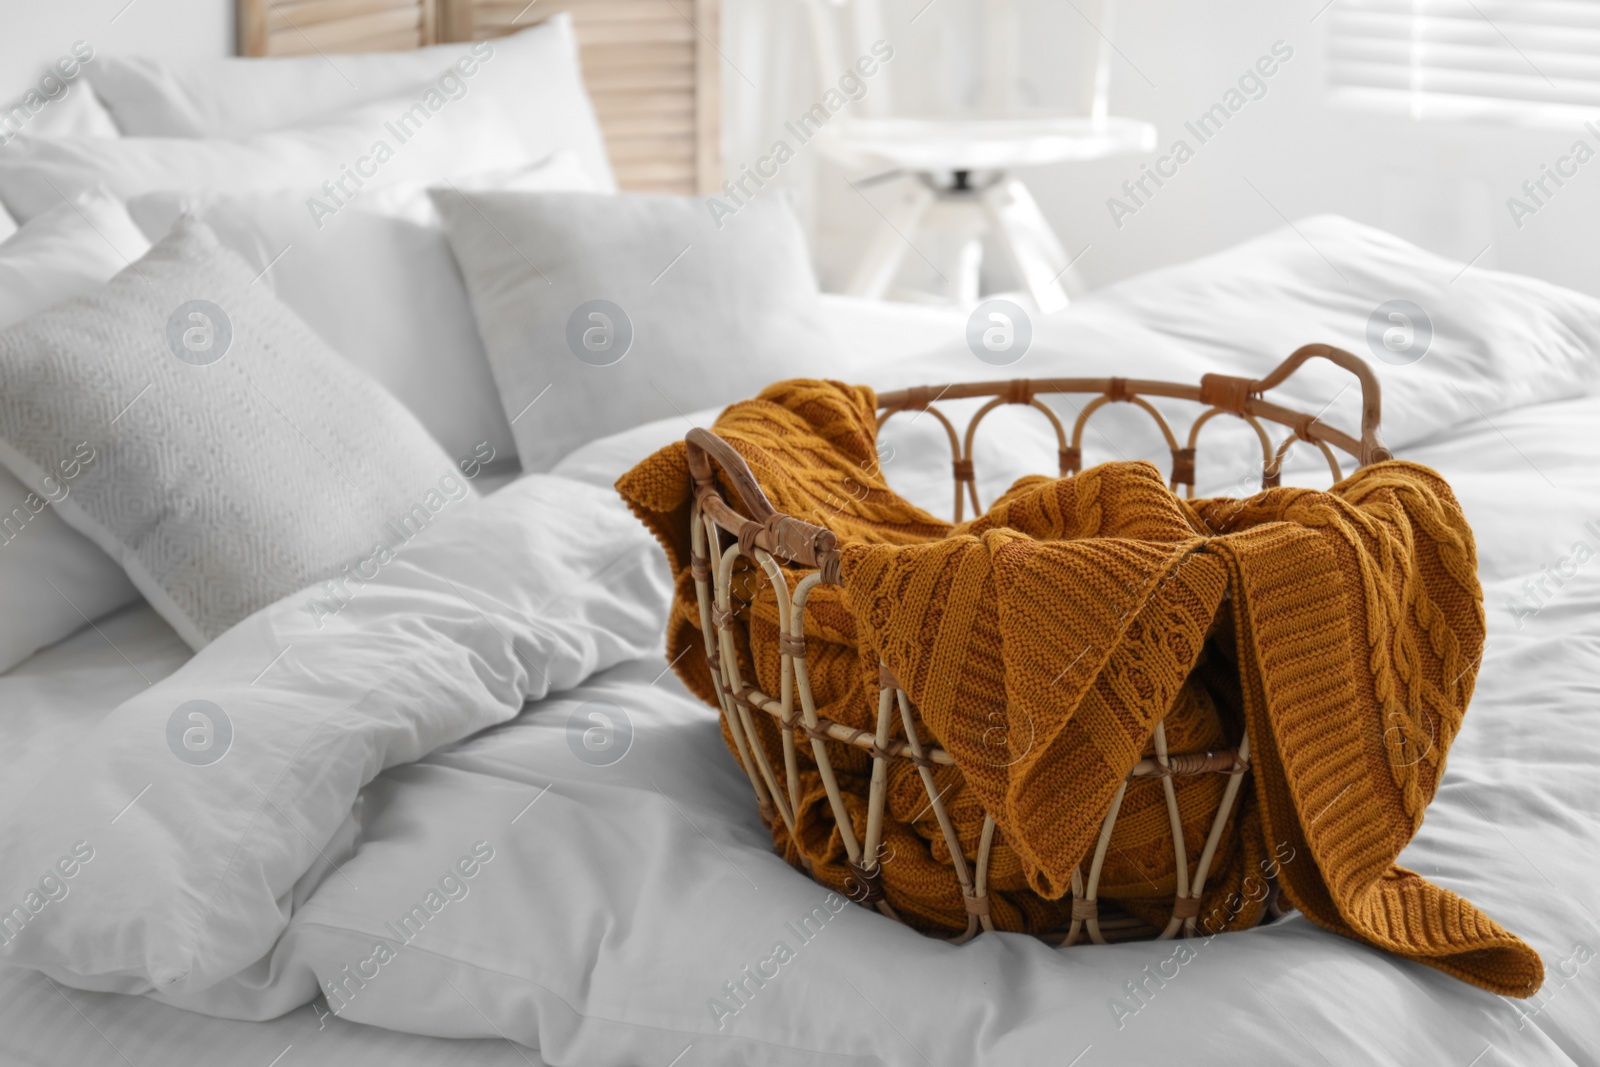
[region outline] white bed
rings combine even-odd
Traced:
[[[637,47],[671,59],[673,158],[652,159],[635,107],[655,93],[625,79],[590,83],[607,126],[602,139],[561,22],[484,46],[324,61],[263,60],[278,93],[253,92],[260,68],[90,65],[120,122],[146,125],[119,145],[75,135],[0,150],[0,196],[23,229],[0,247],[0,462],[20,481],[53,471],[19,443],[52,417],[87,413],[107,460],[35,510],[0,545],[0,1062],[30,1064],[1600,1064],[1600,300],[1427,254],[1383,233],[1329,216],[1122,283],[1034,321],[1032,348],[998,369],[969,347],[967,314],[817,296],[796,225],[767,199],[761,241],[723,250],[679,239],[703,215],[694,201],[626,210],[657,211],[663,234],[636,246],[543,218],[591,285],[636,283],[632,313],[653,326],[613,391],[545,394],[506,370],[614,366],[593,356],[587,322],[567,302],[536,329],[519,317],[554,285],[516,230],[526,198],[715,187],[715,98],[703,48],[657,3],[572,0],[586,57],[607,77],[631,71]],[[794,342],[829,338],[807,367],[877,387],[1105,373],[1194,383],[1206,372],[1258,377],[1306,342],[1328,342],[1370,359],[1382,386],[1384,440],[1398,456],[1439,470],[1454,487],[1476,534],[1489,637],[1474,700],[1423,828],[1403,860],[1527,940],[1545,961],[1545,984],[1514,1001],[1312,926],[1296,913],[1258,929],[1185,942],[1193,952],[1174,972],[1172,942],[1067,948],[988,932],[959,948],[845,903],[775,855],[716,717],[671,672],[664,653],[666,561],[611,488],[617,476],[718,412],[692,400],[720,384],[725,403],[793,373]],[[305,194],[342,180],[377,120],[412,111],[456,69],[434,150],[408,150],[389,180],[327,234]],[[471,37],[471,3],[299,4],[329,44]],[[1054,470],[1056,441],[1037,412],[1002,410],[978,438],[978,492],[989,503],[1019,475]],[[890,482],[917,504],[947,514],[950,453],[934,419],[896,417],[879,455]],[[364,504],[366,520],[437,500],[395,550],[335,596],[338,565],[372,540],[321,546],[343,534],[340,478]],[[1200,450],[1199,490],[1253,492],[1260,457],[1242,427],[1212,423]],[[1170,455],[1148,419],[1126,404],[1096,414],[1084,464]],[[248,324],[206,378],[212,333],[190,345],[193,292],[217,277]],[[151,564],[149,525],[188,522],[178,572],[194,558],[237,582],[209,601]],[[1281,399],[1354,429],[1361,402],[1334,369],[1307,368]],[[1431,345],[1419,360],[1371,341],[1375,311],[1396,298],[1422,304]],[[181,713],[199,700],[231,724],[217,757],[190,761]],[[134,535],[94,510],[110,461],[131,485]],[[246,0],[256,50],[294,48],[293,26]],[[284,352],[293,373],[226,393],[217,382]],[[1284,480],[1325,487],[1332,479],[1318,453],[1289,452]],[[84,560],[75,584],[23,600],[25,580]],[[72,255],[30,260],[17,250],[53,227]],[[78,358],[39,367],[29,356],[89,338]],[[775,975],[749,976],[781,940],[790,951]],[[760,315],[726,294],[748,281]]]
[[[1130,1018],[1108,1006],[1172,949],[1157,943],[1055,950],[1025,937],[989,934],[958,950],[850,907],[720,1033],[704,1003],[823,895],[773,855],[742,778],[723,747],[713,716],[653,657],[619,665],[531,706],[516,720],[384,774],[364,791],[366,836],[337,860],[354,885],[405,882],[450,861],[464,826],[490,826],[517,868],[475,887],[479,908],[456,934],[402,961],[337,1017],[261,989],[263,1023],[227,1022],[139,998],[51,987],[41,975],[5,972],[3,1052],[13,1062],[299,1062],[535,1062],[597,1064],[682,1063],[1160,1063],[1179,1034],[1194,1045],[1195,1061],[1585,1064],[1600,1058],[1600,986],[1587,962],[1598,937],[1592,859],[1600,845],[1600,796],[1586,756],[1599,750],[1600,581],[1586,568],[1521,628],[1503,602],[1600,518],[1600,397],[1586,396],[1507,409],[1414,437],[1397,450],[1449,476],[1477,532],[1491,633],[1475,699],[1439,796],[1405,862],[1467,896],[1538,948],[1549,969],[1545,989],[1529,1002],[1507,1001],[1320,931],[1294,916],[1261,930],[1215,939]],[[189,651],[148,607],[117,613],[0,677],[0,778],[68,758],[112,707],[184,665]],[[959,372],[966,357],[950,343],[958,317],[831,301],[830,319],[860,343],[869,380]],[[320,968],[360,954],[359,938],[335,927],[394,910],[403,895],[375,903],[330,876],[292,920],[294,955]],[[577,706],[600,700],[625,710],[633,724],[632,750],[611,769],[573,761],[564,723]],[[688,424],[677,418],[588,446],[557,468],[600,485]],[[1120,298],[1117,290],[1050,326],[1064,340],[1095,323]],[[388,1030],[481,1040],[445,1044]],[[1019,449],[1042,441],[1018,422]],[[926,486],[946,476],[943,463],[930,463]],[[1549,392],[1588,391],[1551,378]],[[994,474],[982,488],[988,500],[1005,476]],[[604,892],[603,912],[583,903]]]

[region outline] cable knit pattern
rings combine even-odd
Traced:
[[[1261,911],[1240,888],[1273,855],[1283,893],[1315,923],[1508,996],[1530,996],[1543,980],[1540,957],[1467,901],[1394,863],[1419,826],[1470,697],[1485,630],[1472,535],[1448,485],[1432,470],[1395,460],[1362,469],[1326,492],[1281,487],[1244,500],[1180,501],[1149,463],[1109,463],[1068,479],[1024,478],[977,520],[952,528],[896,497],[875,466],[875,395],[840,383],[794,380],[726,410],[714,429],[744,456],[777,510],[829,527],[843,545],[842,587],[819,586],[807,610],[808,667],[820,714],[853,727],[872,729],[880,658],[914,700],[922,739],[944,746],[958,766],[935,771],[968,861],[975,860],[985,812],[999,825],[990,878],[998,928],[1036,932],[1065,924],[1070,877],[1088,855],[1113,796],[1163,720],[1173,753],[1230,747],[1249,731],[1254,769],[1226,831],[1199,912],[1208,930],[1251,926]],[[891,764],[881,886],[900,915],[925,930],[960,931],[967,922],[950,857],[912,765]],[[689,569],[690,480],[683,445],[671,445],[620,479],[618,490],[663,543],[679,582],[667,649],[688,685],[714,704]],[[1153,922],[1166,919],[1176,883],[1171,832],[1158,781],[1130,783],[1102,876],[1100,897]],[[779,819],[771,827],[778,850],[827,885],[846,891],[850,871],[815,764],[800,746],[802,802],[793,839]],[[739,665],[768,693],[779,685],[778,610],[769,587],[746,565],[736,577]],[[1224,786],[1220,774],[1174,779],[1189,858],[1197,857]],[[828,743],[857,835],[864,831],[871,758],[856,748]],[[761,715],[757,733],[774,765],[782,765],[780,725]]]

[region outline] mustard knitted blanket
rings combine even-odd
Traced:
[[[1248,730],[1254,767],[1207,880],[1200,925],[1209,932],[1247,927],[1260,919],[1265,874],[1314,923],[1508,996],[1529,996],[1543,981],[1539,955],[1464,899],[1395,864],[1433,797],[1472,691],[1485,628],[1472,534],[1446,482],[1423,466],[1393,460],[1360,470],[1326,492],[1281,487],[1246,499],[1180,500],[1150,463],[1110,463],[1067,479],[1024,478],[977,520],[953,528],[895,495],[877,468],[874,392],[833,382],[791,380],[725,410],[714,429],[745,458],[777,510],[832,529],[843,545],[841,586],[819,586],[807,606],[808,668],[819,715],[872,730],[880,658],[915,702],[921,736],[946,748],[957,764],[934,772],[969,863],[975,860],[985,812],[999,825],[989,878],[996,927],[1037,932],[1066,925],[1071,876],[1090,852],[1113,796],[1163,721],[1174,754],[1230,747]],[[962,931],[967,917],[947,848],[914,767],[903,763],[889,776],[882,889],[902,917],[925,930]],[[689,567],[690,476],[682,443],[661,450],[619,480],[618,490],[664,545],[678,583],[667,648],[687,686],[715,705]],[[1103,870],[1099,896],[1159,925],[1168,917],[1177,882],[1169,819],[1158,781],[1130,783]],[[803,744],[797,833],[772,822],[777,850],[843,893],[852,876],[816,766]],[[737,577],[740,668],[768,693],[779,687],[778,610],[769,586],[748,570]],[[1198,856],[1225,784],[1221,774],[1175,779],[1188,856]],[[831,742],[829,751],[858,836],[864,834],[871,759],[857,748]],[[781,727],[763,715],[758,739],[781,766]]]

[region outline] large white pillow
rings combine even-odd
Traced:
[[[46,102],[20,130],[28,135],[38,137],[88,137],[111,138],[120,137],[121,133],[110,114],[87,83],[77,80],[67,84],[63,94]]]
[[[504,109],[491,95],[468,93],[453,101],[429,84],[301,126],[258,134],[238,141],[173,138],[38,138],[21,136],[0,152],[0,199],[18,221],[25,221],[83,190],[100,186],[125,199],[158,190],[242,192],[269,189],[321,189],[321,194],[303,207],[326,225],[363,192],[387,185],[433,181],[458,175],[533,164],[548,155],[524,149]]]
[[[39,101],[38,113],[32,112],[32,102],[26,99],[0,118],[0,153],[15,138],[14,128],[39,137],[80,137],[113,138],[121,135],[109,113],[87,85],[73,81],[64,84],[64,91],[57,97],[49,99],[29,93]],[[18,231],[17,223],[0,203],[0,241],[4,241]],[[16,122],[18,116],[24,121]]]
[[[61,455],[39,465],[38,477],[22,481],[0,467],[0,658],[0,671],[8,670],[35,651],[69,635],[93,619],[139,598],[118,564],[63,520],[51,502],[71,499],[83,477],[101,457],[94,433],[86,433]],[[29,223],[0,248],[0,330],[53,305],[97,289],[130,262],[145,254],[150,247],[119,201],[97,191],[60,206]]]
[[[463,282],[435,210],[423,185],[402,185],[374,191],[319,228],[305,208],[306,192],[183,194],[155,193],[130,202],[130,213],[151,240],[159,240],[185,210],[207,224],[273,291],[334,349],[375,378],[411,410],[453,458],[475,475],[485,465],[516,468],[516,453]],[[456,188],[582,190],[594,187],[575,156],[565,152],[536,166],[509,172],[493,172],[452,180]]]
[[[143,137],[240,138],[284,126],[302,123],[336,109],[372,101],[421,83],[472,70],[471,93],[494,97],[513,112],[523,147],[539,158],[564,149],[575,153],[603,190],[615,189],[596,117],[582,82],[569,14],[562,13],[512,36],[469,44],[449,44],[402,52],[297,57],[190,60],[102,56],[88,75],[126,135]]]
[[[203,224],[185,219],[151,251],[99,289],[0,331],[0,461],[22,480],[36,484],[86,440],[98,455],[56,507],[67,522],[116,558],[148,600],[186,641],[199,648],[254,611],[312,583],[328,579],[321,611],[334,615],[439,512],[474,493],[435,442],[393,397],[322,343]]]
[[[19,96],[0,104],[0,147],[6,144],[24,130],[33,136],[83,136],[116,137],[121,135],[109,113],[96,97],[89,86],[80,82],[87,65],[93,61],[96,51],[87,41],[79,40],[71,46],[70,52],[46,68],[35,84]]]
[[[544,471],[581,444],[653,420],[753,395],[775,379],[838,374],[844,366],[821,318],[819,293],[802,232],[786,196],[759,197],[719,224],[696,197],[434,190],[433,194],[468,289],[524,471]]]

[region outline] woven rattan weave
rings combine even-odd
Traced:
[[[774,510],[739,453],[713,433],[695,428],[686,438],[695,491],[690,537],[699,620],[721,711],[766,822],[780,817],[792,832],[799,804],[797,746],[810,745],[856,880],[850,895],[858,902],[898,919],[881,888],[878,868],[889,762],[914,763],[945,841],[966,903],[968,926],[957,942],[992,929],[986,876],[997,827],[993,817],[985,818],[975,864],[969,865],[931,771],[955,761],[931,739],[918,737],[910,698],[887,669],[880,666],[876,731],[855,729],[819,716],[808,679],[804,622],[808,596],[819,583],[839,583],[840,550],[833,532]],[[948,433],[955,483],[954,518],[980,511],[972,448],[981,421],[1002,404],[1025,405],[1042,413],[1056,433],[1061,477],[1080,473],[1083,435],[1090,418],[1107,403],[1130,403],[1155,420],[1171,452],[1170,487],[1194,496],[1196,443],[1205,424],[1222,414],[1242,420],[1254,431],[1261,448],[1261,486],[1278,486],[1284,456],[1296,440],[1319,448],[1337,482],[1344,476],[1335,448],[1364,465],[1392,457],[1379,441],[1380,389],[1370,367],[1348,352],[1322,344],[1300,348],[1260,381],[1210,373],[1198,385],[1122,378],[1058,378],[927,386],[880,394],[878,426],[899,412],[928,412]],[[1087,938],[1094,943],[1194,933],[1208,873],[1251,761],[1247,736],[1233,750],[1169,753],[1164,723],[1156,725],[1153,756],[1136,763],[1107,810],[1087,869],[1073,877],[1070,927],[1058,934],[1066,946]],[[1160,779],[1172,827],[1177,890],[1168,922],[1160,930],[1127,915],[1103,913],[1097,898],[1101,872],[1129,781]],[[781,688],[775,697],[746,683],[734,648],[733,574],[743,558],[770,579],[781,617]],[[1313,357],[1329,360],[1356,376],[1363,392],[1360,436],[1354,436],[1263,397]],[[1226,774],[1228,781],[1198,860],[1191,869],[1180,822],[1174,776]],[[855,746],[873,758],[864,838],[859,838],[845,808],[828,750],[829,742]],[[1192,401],[1203,406],[1182,443],[1150,397]],[[783,766],[775,766],[755,737],[755,716],[765,714],[782,724]],[[1038,398],[1049,393],[1089,395],[1069,433],[1053,409]],[[988,397],[962,432],[935,406],[938,401]],[[716,478],[717,468],[743,504],[738,510],[724,497]],[[813,570],[791,589],[782,572],[789,566]],[[1277,445],[1264,423],[1290,430]],[[897,718],[905,734],[893,737]]]

